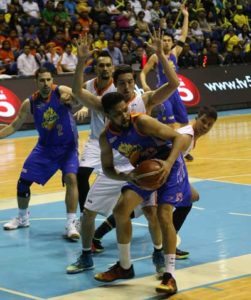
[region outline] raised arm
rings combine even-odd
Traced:
[[[168,79],[168,82],[157,89],[153,91],[144,94],[143,97],[147,111],[151,111],[153,107],[161,103],[170,97],[173,92],[178,88],[179,84],[179,80],[175,71],[173,67],[169,63],[164,53],[163,47],[162,36],[159,31],[157,35],[155,31],[152,36],[151,34],[151,39],[153,42],[150,46],[148,43],[148,46],[152,48],[155,52],[158,59],[162,65],[165,74]]]
[[[103,111],[101,103],[100,98],[92,94],[87,90],[82,88],[83,82],[83,76],[84,68],[86,60],[91,54],[89,51],[90,42],[87,37],[87,35],[84,36],[84,37],[80,39],[76,42],[77,48],[78,57],[78,61],[74,75],[72,88],[73,96],[83,105],[91,109],[99,111]]]
[[[187,8],[186,9],[185,5],[181,5],[180,8],[183,15],[183,23],[181,31],[181,35],[177,44],[172,51],[175,56],[178,57],[182,51],[183,47],[183,43],[185,43],[188,33],[189,18],[189,14]]]
[[[149,72],[154,69],[156,64],[158,63],[158,59],[156,55],[157,54],[152,54],[145,65],[140,73],[140,79],[142,87],[145,92],[151,91],[151,89],[148,85],[147,83],[147,79],[146,79]]]
[[[30,113],[30,103],[29,99],[26,99],[22,104],[18,114],[14,121],[10,124],[5,127],[1,130],[0,131],[0,139],[4,138],[12,134],[18,130],[22,125]]]

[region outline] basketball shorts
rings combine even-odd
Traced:
[[[158,107],[157,116],[158,120],[163,123],[169,124],[176,123],[174,122],[185,124],[189,122],[186,108],[183,102],[182,101],[178,91],[176,91],[171,95],[169,99],[165,101]]]
[[[165,204],[169,204],[175,207],[188,206],[191,204],[191,192],[190,185],[188,179],[188,175],[184,160],[181,154],[174,164],[168,177],[166,183],[161,186],[157,191],[156,189],[157,197],[157,205]],[[147,191],[140,188],[130,183],[123,186],[122,192],[128,189],[135,191],[138,195],[142,197],[143,201],[143,207],[145,201],[148,201],[153,191]]]
[[[57,170],[61,170],[64,175],[71,173],[76,174],[79,166],[77,145],[68,146],[68,145],[61,146],[47,147],[37,144],[25,161],[20,175],[23,179],[34,182],[44,185],[56,172]]]

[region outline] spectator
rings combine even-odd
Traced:
[[[197,57],[195,53],[191,51],[190,46],[188,43],[185,43],[181,53],[178,58],[178,63],[179,67],[184,68],[194,68],[196,65],[196,57]]]
[[[248,26],[249,26],[249,23],[248,16],[243,14],[243,6],[241,5],[237,5],[237,9],[235,14],[233,18],[233,20],[237,28],[238,29],[242,29],[242,28],[244,24]]]
[[[152,25],[152,19],[150,11],[150,9],[149,9],[152,4],[152,3],[146,0],[142,0],[140,1],[141,3],[141,8],[142,6],[141,12],[142,10],[145,14],[144,19],[142,19],[150,25],[151,23]]]
[[[206,16],[206,12],[204,8],[201,8],[197,10],[197,19],[199,23],[201,29],[203,33],[204,37],[211,37],[212,33],[212,31],[211,27],[207,21]]]
[[[74,72],[76,68],[77,62],[77,56],[73,54],[72,53],[72,47],[71,43],[68,43],[65,48],[65,50],[62,56],[61,63],[61,67],[63,72]]]
[[[7,13],[7,9],[8,5],[10,2],[10,0],[1,0],[0,3],[0,13]]]
[[[240,46],[238,45],[234,45],[233,48],[233,50],[227,54],[224,61],[224,65],[233,65],[245,63],[244,56],[242,52],[242,50]]]
[[[240,40],[236,34],[234,29],[231,25],[228,29],[227,33],[224,35],[223,40],[226,52],[231,53],[233,49],[233,46],[235,46],[239,44]]]
[[[247,45],[250,43],[251,39],[251,33],[247,25],[245,23],[242,27],[241,31],[238,35],[239,41],[240,39],[240,44],[244,50],[246,48],[246,44]]]
[[[36,28],[34,24],[30,24],[28,27],[27,31],[24,33],[23,37],[25,44],[28,40],[32,40],[31,39],[35,41],[38,46],[40,43],[39,38],[38,40],[38,36],[36,32]]]
[[[232,24],[226,15],[226,11],[223,7],[219,12],[217,20],[217,25],[223,30],[227,29],[230,26],[232,26]]]
[[[38,24],[39,22],[40,16],[40,12],[38,4],[33,0],[28,0],[22,4],[23,10],[27,17],[27,20],[28,24]]]
[[[153,4],[153,6],[151,10],[150,9],[151,17],[151,21],[155,28],[158,28],[160,20],[164,17],[164,13],[161,9],[160,6],[160,2],[158,1],[154,1]]]
[[[90,13],[92,9],[91,5],[90,7],[87,0],[79,0],[77,5],[76,6],[76,10],[78,14],[79,14],[83,13],[81,12]]]
[[[108,47],[103,50],[106,50],[112,58],[113,64],[113,65],[117,66],[115,65],[123,64],[124,62],[123,56],[119,48],[114,46],[115,43],[113,39],[108,41]]]
[[[75,20],[76,9],[76,5],[75,0],[65,0],[64,3],[64,7],[66,11],[73,21],[74,20]]]
[[[60,64],[60,56],[56,51],[56,44],[52,42],[51,42],[47,44],[46,60],[50,63],[53,64],[57,73],[61,73],[62,71]]]
[[[130,0],[131,5],[136,15],[140,12],[142,8],[141,3],[139,0]]]
[[[136,19],[136,25],[139,30],[140,30],[140,34],[145,38],[148,38],[149,34],[148,35],[149,27],[148,22],[144,21],[145,13],[144,11],[140,11],[138,14],[137,18]]]
[[[104,1],[102,0],[95,0],[94,5],[91,16],[92,16],[92,19],[98,22],[102,25],[107,25],[110,23],[111,19],[109,13],[108,15],[107,7]]]
[[[89,16],[87,12],[81,12],[79,15],[78,22],[81,24],[83,32],[86,33],[88,33],[90,30],[91,25],[93,21]]]
[[[16,74],[17,70],[16,69],[15,57],[14,53],[11,48],[11,45],[9,40],[4,40],[2,44],[2,48],[0,50],[0,61],[2,62],[2,66],[4,69],[4,73],[10,75]]]
[[[124,42],[121,47],[121,51],[123,56],[124,63],[130,65],[132,65],[133,64],[135,60],[134,55],[130,50],[127,43],[125,42]]]
[[[69,14],[68,13],[65,9],[63,2],[58,2],[58,5],[57,3],[56,8],[55,15],[58,16],[61,23],[62,24],[63,24],[68,21],[69,22],[71,22],[71,19]]]
[[[54,21],[55,11],[54,5],[53,1],[49,0],[46,3],[44,10],[42,12],[42,17],[46,24],[51,25],[52,25]]]
[[[17,64],[18,74],[24,76],[29,76],[34,75],[36,71],[38,68],[38,66],[34,57],[31,53],[30,55],[30,47],[27,45],[25,45],[23,51],[23,52],[17,59]]]
[[[190,21],[189,32],[188,36],[190,39],[190,46],[192,50],[193,51],[197,53],[203,48],[204,36],[199,24],[198,21],[194,20],[191,23]]]
[[[80,38],[78,37],[83,36],[84,33],[83,28],[80,22],[79,23],[78,21],[74,23],[73,26],[73,27],[70,33],[70,37],[73,38]]]
[[[91,34],[93,39],[93,40],[97,40],[99,37],[100,31],[100,27],[98,22],[94,21],[91,26],[90,29],[89,34]],[[105,35],[105,39],[107,39],[106,37]],[[102,29],[101,31],[103,31]]]
[[[15,29],[17,32],[19,37],[21,38],[23,33],[22,25],[22,21],[18,13],[16,11],[11,17],[10,19],[9,26],[10,29]]]
[[[219,52],[217,42],[213,41],[210,46],[210,48],[208,51],[205,47],[202,53],[198,56],[198,64],[201,66],[206,67],[210,65],[222,65],[224,58]]]
[[[105,36],[107,40],[109,40],[113,38],[114,38],[114,34],[118,31],[120,32],[117,27],[117,24],[115,20],[111,20],[109,24],[102,24],[100,28],[102,29],[100,30],[105,32]]]
[[[106,48],[107,48],[108,44],[108,42],[105,38],[105,34],[102,30],[99,34],[99,38],[93,43],[93,48],[96,49],[102,50]]]
[[[40,42],[40,43],[45,45],[49,42],[51,35],[51,29],[49,25],[43,20],[41,20],[38,28],[37,29],[36,34],[37,32],[37,37]]]
[[[144,46],[144,44],[146,40],[141,34],[141,33],[138,27],[135,27],[133,33],[133,39],[134,43],[138,46]]]
[[[18,38],[17,31],[16,29],[11,29],[9,35],[10,36],[6,39],[10,42],[11,48],[11,49],[14,53],[15,54],[19,52],[20,48],[20,39]]]

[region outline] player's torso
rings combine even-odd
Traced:
[[[49,97],[46,101],[42,99],[38,92],[34,94],[30,97],[31,111],[34,117],[35,125],[39,133],[39,142],[44,145],[53,145],[68,144],[73,142],[77,143],[77,132],[76,125],[71,112],[71,108],[67,105],[63,104],[60,100],[60,96],[59,92],[58,87],[53,87],[52,91]]]
[[[95,110],[91,110],[90,112],[91,116],[90,129],[91,129],[90,138],[93,139],[98,139],[102,130],[103,130],[105,123],[105,119],[103,113],[94,111]],[[86,82],[86,89],[93,94],[97,96],[102,96],[108,93],[117,91],[112,81],[110,83],[107,87],[101,90],[98,90],[96,85],[97,79],[95,78]]]

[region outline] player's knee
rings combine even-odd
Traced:
[[[144,207],[143,210],[145,216],[149,223],[153,223],[156,222],[157,218],[157,214],[156,207],[152,207],[148,206],[149,207]]]
[[[64,177],[64,181],[66,185],[73,186],[77,184],[77,181],[76,174],[70,173],[71,174],[66,174]]]
[[[17,185],[17,196],[21,198],[26,198],[27,200],[30,196],[30,187],[32,183],[31,181],[28,181],[21,178],[19,178]]]
[[[83,217],[86,221],[93,220],[94,220],[97,214],[96,212],[89,210],[85,208],[84,207],[83,213]]]
[[[195,190],[193,190],[191,197],[191,202],[194,202],[199,201],[200,197],[199,193]]]

